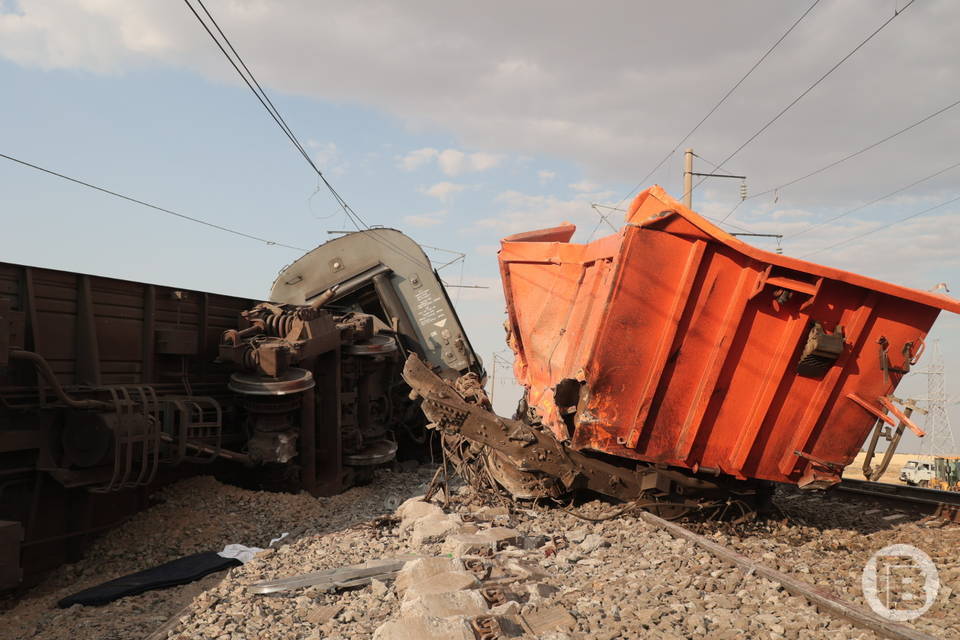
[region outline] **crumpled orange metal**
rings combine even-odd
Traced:
[[[840,470],[852,461],[877,418],[847,396],[854,394],[885,415],[887,398],[922,349],[922,341],[942,308],[960,314],[960,302],[944,295],[922,292],[758,249],[731,236],[654,186],[635,198],[620,232],[587,244],[570,244],[575,227],[571,224],[505,237],[499,256],[508,312],[509,342],[515,353],[515,374],[528,391],[528,400],[557,438],[577,449],[737,477],[822,486],[839,480]],[[843,335],[842,352],[814,375],[797,369],[815,323],[827,334]]]

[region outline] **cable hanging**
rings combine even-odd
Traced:
[[[183,0],[186,5],[263,107],[316,174],[356,229],[370,231],[371,238],[414,263],[425,268],[430,268],[430,265],[404,251],[379,234],[356,213],[321,172],[281,114],[234,47],[202,0],[195,0],[220,37],[219,39],[214,32],[189,0]]]
[[[616,205],[619,206],[645,184],[648,179],[696,132],[743,83],[783,41],[817,5],[820,0],[815,0],[806,10],[780,37],[723,96],[679,142],[637,183]]]
[[[764,132],[842,65],[894,20],[909,8],[917,0],[910,0],[905,6],[897,11],[838,61],[782,109],[732,152],[723,159],[719,164],[724,165]],[[706,179],[702,178],[694,185],[695,189]]]
[[[918,212],[891,222],[871,230],[836,243],[821,248],[800,256],[802,259],[810,256],[851,243],[900,223],[913,219],[958,201],[960,201],[960,195],[951,199]]]
[[[748,199],[756,198],[767,194],[774,193],[828,170],[838,165],[862,154],[909,131],[922,124],[960,105],[960,99],[933,112],[905,127],[837,160],[777,186],[749,196]]]
[[[300,247],[285,244],[239,231],[184,214],[102,187],[84,181],[5,154],[0,153],[0,157],[22,165],[89,188],[160,212],[238,236],[264,243],[270,246],[275,246],[302,252],[307,250]]]
[[[844,212],[793,234],[787,236],[788,239],[794,238],[831,223],[839,219],[882,201],[953,169],[960,167],[960,161],[931,174],[930,174],[911,183],[859,206]]]

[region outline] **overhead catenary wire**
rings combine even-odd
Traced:
[[[130,202],[204,226],[269,245],[304,252],[306,249],[246,233],[191,216],[103,187],[58,172],[0,152],[0,157],[33,169]]]
[[[626,212],[627,210],[617,206],[605,205],[597,203],[594,203],[590,206],[596,210],[599,208],[603,208],[622,212]],[[753,233],[751,230],[733,223],[726,223],[727,225],[740,230],[746,233]],[[718,222],[717,218],[700,213],[701,216],[713,222]]]
[[[737,203],[721,220],[725,222],[733,212],[737,210],[745,200],[749,200],[772,193],[776,193],[786,187],[791,186],[841,164],[901,135],[926,122],[960,105],[960,99],[929,114],[907,126],[839,159],[803,175],[766,190],[748,196]],[[904,190],[939,174],[939,172],[900,189]],[[862,206],[867,206],[895,194],[898,190]],[[853,212],[853,210],[842,214],[838,218]],[[793,235],[799,235],[809,230],[808,229]],[[949,170],[952,166],[943,171]]]
[[[645,184],[646,180],[656,172],[719,108],[784,40],[816,6],[820,0],[815,0],[791,25],[765,52],[747,71],[700,120],[687,134],[683,136],[665,156],[658,162],[656,166],[647,173],[630,192],[617,203],[617,207]]]
[[[917,0],[911,0],[903,7],[894,11],[893,15],[885,21],[812,83],[782,109],[722,160],[718,165],[723,166],[776,122],[814,89],[818,86],[894,20],[907,10]],[[707,178],[703,178],[694,185],[695,189]]]
[[[841,158],[798,177],[747,197],[748,200],[779,191],[830,169],[889,141],[960,105],[960,100],[957,100],[929,114],[907,126]]]
[[[863,238],[901,223],[921,216],[946,206],[955,202],[960,201],[960,195],[939,204],[932,206],[910,215],[882,225],[866,232],[862,233],[833,244],[820,248],[799,257],[805,258],[819,253],[852,243]]]
[[[815,229],[820,228],[840,219],[905,191],[913,187],[945,173],[960,166],[960,161],[914,181],[909,184],[899,188],[875,199],[839,214],[792,234],[785,236],[789,239],[805,234]]]
[[[385,238],[380,237],[376,230],[364,221],[333,186],[315,163],[248,67],[208,9],[201,0],[195,0],[223,40],[221,41],[189,0],[184,2],[227,60],[278,126],[314,171],[356,229],[369,231],[372,239],[418,265],[429,268],[428,264],[404,251]]]

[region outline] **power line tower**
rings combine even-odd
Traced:
[[[926,402],[928,411],[925,424],[927,436],[921,440],[920,454],[925,457],[952,456],[958,453],[948,414],[947,407],[950,402],[946,393],[944,361],[939,339],[932,342],[932,357],[926,370],[918,372],[927,376],[928,386]]]

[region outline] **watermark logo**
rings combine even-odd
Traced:
[[[883,548],[873,554],[863,569],[862,578],[862,587],[865,599],[873,611],[888,620],[901,622],[915,619],[927,612],[936,600],[940,587],[938,571],[930,557],[923,551],[909,544],[895,544]]]

